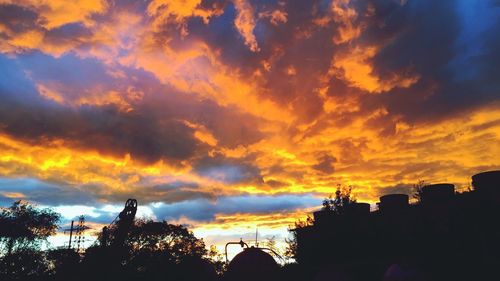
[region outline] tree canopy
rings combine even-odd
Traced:
[[[50,209],[39,209],[25,201],[17,201],[7,208],[3,208],[0,212],[0,241],[5,250],[9,253],[16,250],[31,248],[36,248],[40,246],[40,242],[44,241],[56,232],[58,223],[60,219],[60,215]]]
[[[347,187],[338,185],[335,194],[335,198],[331,195],[327,198],[324,199],[322,205],[323,205],[322,210],[327,211],[331,211],[336,213],[341,214],[347,205],[357,202],[356,201],[351,194],[352,190],[352,187]]]
[[[193,233],[183,226],[171,224],[165,221],[160,221],[158,222],[150,220],[138,219],[135,222],[131,229],[126,242],[131,248],[133,254],[146,251],[149,252],[164,252],[169,254],[175,262],[179,262],[185,257],[191,256],[202,257],[206,255],[207,253],[203,240],[195,237]]]

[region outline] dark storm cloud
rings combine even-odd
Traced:
[[[318,63],[324,63],[327,69],[329,62],[323,58],[332,52],[325,44],[315,44],[320,42],[330,44],[330,38],[335,31],[319,27],[311,22],[314,18],[325,14],[328,5],[320,5],[320,1],[297,1],[280,5],[280,1],[250,1],[253,9],[253,15],[256,19],[256,24],[254,32],[261,51],[255,52],[251,51],[235,27],[234,23],[237,13],[234,3],[226,2],[224,6],[224,13],[217,17],[212,18],[209,23],[205,24],[197,19],[191,21],[189,27],[190,36],[201,38],[215,49],[221,51],[221,57],[224,62],[241,70],[246,74],[252,74],[255,69],[261,67],[262,59],[269,59],[275,55],[278,48],[284,57],[278,56],[276,68],[282,67],[294,62],[302,62],[301,68],[314,65],[314,70],[318,71]],[[272,23],[267,19],[258,18],[260,13],[267,11],[279,10],[285,13],[287,22]]]
[[[265,183],[271,187],[276,188],[282,187],[286,187],[288,185],[287,183],[275,180],[269,180],[265,182]]]
[[[32,48],[36,48],[53,54],[60,55],[72,49],[79,49],[96,45],[93,38],[94,32],[89,26],[85,26],[82,22],[75,22],[64,24],[60,26],[48,29],[45,25],[47,21],[34,6],[25,5],[21,4],[0,4],[0,21],[2,25],[0,32],[0,39],[4,40],[1,51],[7,53],[21,53],[28,51]]]
[[[366,42],[379,42],[384,40],[388,42],[373,59],[374,73],[382,77],[409,69],[420,75],[419,81],[410,88],[396,88],[384,95],[368,97],[362,101],[365,110],[378,106],[385,106],[391,116],[398,116],[410,123],[435,121],[459,114],[463,114],[478,108],[498,101],[500,82],[496,77],[500,76],[499,68],[500,62],[497,50],[500,46],[497,34],[500,27],[499,8],[491,6],[491,1],[478,2],[472,1],[408,1],[405,6],[383,1],[373,1],[376,12],[372,23],[362,39]],[[388,124],[393,123],[389,119],[378,123]]]
[[[199,199],[213,199],[216,197],[213,193],[201,190],[198,183],[177,181],[175,182],[153,185],[144,184],[144,185],[135,187],[130,190],[120,192],[116,192],[111,195],[107,194],[99,195],[98,196],[109,201],[111,203],[123,202],[130,198],[135,198],[140,201],[140,203],[144,205],[155,202],[163,202],[168,204]]]
[[[341,147],[340,160],[341,161],[347,164],[358,164],[364,161],[363,155],[363,151],[367,148],[367,140],[362,138],[348,138],[342,139],[337,141],[338,145]]]
[[[75,146],[90,149],[94,149],[102,153],[120,156],[130,153],[132,157],[147,162],[154,162],[164,157],[173,160],[179,160],[188,158],[193,155],[198,145],[192,134],[192,129],[179,121],[171,121],[163,122],[161,127],[157,126],[159,122],[151,116],[139,114],[123,114],[113,107],[105,108],[99,108],[83,107],[77,112],[60,108],[48,109],[37,108],[28,110],[21,107],[10,107],[15,109],[16,115],[11,115],[0,112],[2,120],[2,132],[12,135],[29,143],[38,144],[48,141],[62,139]]]
[[[299,209],[318,206],[320,200],[312,195],[289,195],[267,196],[242,196],[222,197],[214,199],[201,198],[170,203],[159,203],[151,204],[139,200],[139,209],[144,208],[151,209],[152,213],[146,212],[144,215],[154,215],[157,219],[170,221],[185,218],[193,221],[202,222],[213,221],[217,215],[252,214],[267,214],[287,212],[293,211]],[[113,204],[114,209],[108,208],[101,204],[97,203],[88,209],[80,211],[85,214],[87,221],[97,223],[109,224],[116,217],[123,206],[122,204]],[[54,207],[56,211],[63,212],[69,205]],[[13,202],[8,200],[3,205],[3,198],[0,196],[0,202],[1,206],[8,206]],[[68,222],[68,218],[62,222]],[[138,215],[140,217],[140,209]]]
[[[69,45],[82,46],[87,44],[86,41],[89,41],[93,32],[82,24],[80,23],[70,23],[47,31],[45,35],[44,40],[47,44],[56,45]]]
[[[208,200],[214,200],[215,198],[212,194],[199,190],[198,184],[190,182],[183,182],[179,181],[157,185],[149,185],[139,186],[127,191],[117,191],[110,194],[107,187],[100,185],[92,185],[88,184],[80,185],[71,185],[59,182],[47,182],[36,179],[26,178],[0,178],[0,207],[8,206],[17,200],[25,200],[32,203],[46,206],[57,207],[72,206],[72,205],[103,208],[103,203],[121,206],[128,198],[136,198],[141,205],[145,206],[155,202],[162,202],[166,204],[174,204],[187,201]],[[108,211],[94,209],[92,213],[99,213],[100,221],[93,220],[95,222],[108,221],[110,215]]]
[[[318,159],[318,163],[312,166],[312,168],[318,171],[322,172],[326,174],[330,174],[334,172],[335,170],[334,164],[335,162],[336,164],[337,160],[334,156],[326,154],[321,156]]]
[[[408,174],[423,178],[441,173],[471,175],[479,170],[497,169],[486,153],[495,149],[479,145],[496,143],[498,136],[491,132],[499,122],[475,123],[469,140],[479,147],[458,146],[466,155],[462,164],[449,152],[443,153],[443,145],[458,144],[454,134],[416,141],[405,139],[390,148],[378,148],[370,130],[391,142],[399,124],[418,135],[439,121],[462,114],[469,117],[485,106],[499,107],[500,71],[500,1],[367,0],[335,1],[318,0],[304,1],[248,0],[255,26],[251,30],[259,50],[251,49],[235,23],[240,11],[233,1],[206,0],[193,10],[170,14],[160,27],[148,10],[151,1],[109,1],[106,11],[89,12],[74,22],[49,27],[50,15],[43,15],[43,8],[25,8],[15,5],[0,5],[0,133],[14,140],[34,145],[55,146],[84,151],[90,150],[119,157],[130,154],[134,160],[149,164],[159,160],[192,168],[193,178],[217,182],[216,187],[202,186],[198,183],[150,178],[141,171],[114,174],[126,188],[111,189],[103,183],[73,186],[66,184],[65,168],[42,171],[37,167],[9,160],[0,164],[10,176],[51,178],[44,182],[28,179],[0,182],[0,205],[19,196],[48,205],[88,204],[101,207],[103,202],[121,205],[127,198],[134,197],[142,204],[165,202],[155,209],[158,218],[178,219],[183,215],[196,220],[212,220],[217,213],[275,212],[318,204],[318,200],[310,196],[243,196],[217,198],[218,194],[242,194],[230,186],[249,184],[262,192],[294,185],[315,188],[319,181],[313,177],[336,178],[335,171],[354,181],[366,182],[368,176],[401,184],[387,187],[382,192],[408,191]],[[265,103],[269,100],[293,120],[284,128],[245,112],[245,96],[232,105],[231,93],[216,93],[225,82],[248,86],[244,93]],[[370,91],[348,79],[343,68],[335,65],[343,55],[371,73],[353,72],[353,78],[368,76],[378,84],[389,81],[395,76],[417,76],[415,84]],[[250,151],[269,157],[269,162],[259,167],[254,157],[231,158],[217,152],[253,145]],[[296,163],[277,158],[271,151],[288,147],[300,147]],[[334,42],[347,23],[361,32],[342,43]],[[183,73],[168,74],[171,62],[189,65],[178,69],[206,73],[183,77]],[[333,6],[354,8],[357,16],[347,19],[333,13]],[[115,216],[97,209],[99,222],[110,222]],[[314,153],[322,143],[336,152]],[[208,19],[195,14],[200,9],[214,13]],[[282,19],[273,22],[272,12],[281,12]],[[316,157],[316,162],[302,161],[309,153]],[[195,89],[200,92],[179,91],[174,87]],[[379,155],[400,150],[403,155]],[[361,119],[360,137],[350,132],[356,131]],[[98,169],[86,162],[83,169]],[[209,134],[205,143],[199,132]],[[216,82],[216,75],[229,77]],[[263,106],[260,114],[265,117],[267,108]],[[95,174],[111,175],[104,169]],[[127,180],[135,176],[141,179],[137,182]],[[377,50],[368,56],[370,46]],[[472,164],[485,159],[485,165]],[[270,144],[257,142],[270,139]]]
[[[95,204],[96,202],[95,198],[84,190],[73,186],[49,183],[34,179],[24,178],[26,179],[16,179],[0,178],[0,202],[1,206],[5,206],[9,205],[16,200],[26,200],[38,204],[55,206],[62,205],[86,205]],[[5,196],[9,194],[9,198]]]
[[[338,34],[339,23],[320,26],[313,24],[315,20],[327,15],[332,4],[327,1],[309,1],[287,2],[281,7],[278,1],[250,1],[256,20],[254,31],[260,51],[252,53],[233,24],[237,12],[233,3],[224,3],[224,15],[212,18],[207,25],[199,19],[192,19],[188,24],[190,36],[202,39],[220,52],[222,60],[227,64],[237,68],[246,75],[252,75],[256,69],[266,73],[258,83],[262,86],[260,94],[283,104],[291,105],[300,118],[297,122],[310,122],[322,116],[323,106],[321,99],[314,93],[319,83],[317,79],[328,71],[333,56],[350,45],[383,46],[369,62],[373,67],[372,74],[377,76],[381,81],[390,80],[392,76],[413,73],[419,77],[417,82],[409,88],[394,88],[380,95],[363,95],[362,91],[354,91],[341,80],[333,76],[329,82],[329,94],[337,97],[362,95],[359,114],[365,114],[379,108],[387,108],[389,115],[382,120],[370,120],[366,126],[380,129],[381,136],[395,134],[395,123],[401,120],[411,123],[436,121],[484,106],[497,101],[500,84],[498,80],[500,60],[497,50],[500,46],[497,34],[500,27],[499,11],[495,1],[486,1],[479,3],[468,1],[374,1],[351,1],[348,6],[354,8],[358,14],[352,23],[363,28],[361,35],[348,45],[334,46],[331,39]],[[269,20],[258,18],[259,13],[278,9],[286,13],[287,23],[272,24]],[[331,116],[349,125],[357,115]],[[295,75],[288,75],[286,69],[295,65]],[[271,68],[266,71],[262,65],[263,61],[269,61]],[[482,17],[480,23],[473,19]]]
[[[249,144],[259,140],[263,136],[256,127],[256,120],[230,107],[224,108],[209,100],[198,100],[194,95],[189,97],[181,94],[169,87],[160,84],[152,75],[140,70],[123,69],[129,76],[125,78],[112,78],[103,64],[94,59],[80,59],[70,54],[57,59],[34,53],[12,59],[1,57],[1,68],[8,74],[0,78],[1,103],[0,108],[0,127],[1,131],[30,143],[41,143],[52,140],[63,139],[70,145],[86,149],[93,149],[105,154],[111,154],[121,156],[130,153],[132,157],[147,162],[153,162],[164,158],[175,161],[187,159],[206,150],[207,146],[194,138],[194,130],[185,121],[203,125],[212,132],[222,146],[232,147]],[[127,99],[126,95],[122,96],[124,101],[129,103],[132,110],[124,111],[112,103],[99,105],[85,104],[73,106],[63,106],[52,101],[42,98],[36,88],[37,83],[50,85],[56,80],[56,88],[67,103],[76,102],[90,93],[97,97],[113,90],[126,93],[131,86],[143,95],[136,99]],[[129,78],[139,82],[130,82]]]
[[[401,183],[394,186],[390,186],[381,188],[380,192],[380,196],[391,194],[408,194],[411,200],[413,195],[416,191],[416,190],[412,184],[405,184]]]
[[[258,95],[291,107],[299,118],[295,121],[299,124],[320,120],[318,125],[327,126],[325,119],[336,118],[335,124],[349,124],[358,115],[329,116],[323,119],[323,101],[317,94],[320,78],[327,73],[334,55],[350,46],[359,45],[363,46],[374,45],[382,47],[370,62],[373,66],[373,74],[383,80],[389,79],[395,73],[411,72],[419,75],[419,81],[409,88],[394,88],[384,95],[362,96],[359,114],[365,114],[382,107],[387,108],[390,116],[380,122],[372,121],[365,125],[371,127],[386,126],[380,129],[382,135],[394,134],[394,123],[401,119],[411,123],[441,119],[483,106],[495,101],[500,87],[498,68],[500,60],[497,50],[500,46],[500,40],[496,34],[500,26],[498,14],[498,1],[484,1],[480,3],[468,1],[395,1],[389,0],[351,1],[347,6],[356,10],[358,16],[352,20],[353,25],[363,28],[360,37],[341,46],[333,45],[332,38],[339,35],[340,22],[332,21],[324,25],[317,24],[317,20],[331,15],[332,1],[249,1],[255,20],[254,34],[259,47],[258,53],[250,50],[235,26],[234,22],[238,12],[236,6],[230,1],[203,1],[198,8],[207,11],[219,10],[223,13],[212,15],[207,23],[197,16],[185,18],[188,35],[181,34],[178,22],[166,21],[156,34],[159,46],[167,41],[172,49],[183,49],[189,42],[201,40],[217,51],[224,63],[237,69],[248,78],[258,70],[264,74],[256,80],[260,87]],[[80,23],[70,23],[48,31],[44,30],[44,42],[56,45],[84,46],[92,43],[82,39],[90,36],[92,31]],[[17,33],[22,31],[40,27],[40,21],[36,12],[14,5],[1,5],[2,22]],[[130,11],[144,14],[149,2],[119,1],[110,4],[108,12],[93,14],[91,18],[101,23],[109,22],[110,15],[117,11]],[[363,95],[336,77],[329,77],[329,94],[341,99],[345,96]],[[247,140],[249,136],[244,134],[240,136],[222,134],[227,145],[234,146],[240,140]],[[274,11],[281,11],[285,16],[285,22],[274,22],[264,15]],[[213,130],[233,130],[234,122],[217,123]],[[266,70],[262,65],[265,60],[271,67]],[[295,75],[290,75],[287,71],[291,66]],[[248,123],[243,127],[250,127],[256,124]],[[251,143],[260,137],[252,136]],[[470,20],[480,17],[481,21]]]
[[[263,3],[258,1],[251,1],[256,21],[254,32],[260,51],[256,52],[251,51],[233,24],[237,12],[233,3],[226,3],[224,12],[221,16],[211,19],[209,23],[205,24],[198,19],[190,21],[189,28],[190,36],[200,38],[214,49],[220,51],[220,57],[223,62],[239,70],[245,76],[251,76],[259,69],[264,75],[256,78],[260,86],[259,95],[283,105],[290,105],[299,117],[297,123],[310,122],[322,112],[323,108],[322,100],[315,93],[320,76],[328,71],[333,50],[331,46],[331,39],[335,31],[330,28],[322,28],[312,23],[313,19],[322,15],[328,7],[319,1],[302,1],[286,2],[281,6],[279,1],[267,1]],[[279,10],[286,14],[286,21],[274,24],[268,19],[259,18],[260,13]],[[266,69],[262,66],[265,60],[270,68]]]
[[[208,178],[228,184],[241,183],[247,183],[262,184],[263,180],[259,168],[253,165],[249,159],[229,158],[217,153],[216,155],[204,157],[198,160],[194,163],[193,168],[196,172],[196,173]]]
[[[16,33],[23,32],[35,28],[37,25],[38,16],[36,12],[30,10],[16,5],[8,4],[0,4],[0,15],[1,23],[10,30]],[[5,39],[5,37],[8,37],[7,34],[0,33],[0,38]]]
[[[161,204],[153,208],[154,213],[158,219],[175,220],[184,217],[197,221],[209,221],[214,219],[216,214],[223,214],[227,215],[239,213],[241,214],[250,213],[254,214],[274,213],[284,211],[289,211],[318,205],[318,198],[308,195],[283,195],[281,196],[245,196],[223,197],[213,200],[202,199],[187,201],[171,204]]]

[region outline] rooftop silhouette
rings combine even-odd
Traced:
[[[472,176],[473,191],[456,193],[454,185],[445,183],[423,186],[418,192],[419,202],[409,205],[409,196],[405,194],[392,194],[381,196],[377,210],[372,212],[368,204],[353,202],[340,206],[342,210],[333,211],[327,208],[314,212],[314,220],[308,225],[298,227],[294,229],[297,245],[296,258],[299,264],[314,272],[320,272],[326,268],[332,268],[353,280],[474,280],[481,276],[486,279],[500,263],[500,226],[499,222],[500,208],[500,171],[489,171]]]

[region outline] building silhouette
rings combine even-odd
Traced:
[[[497,269],[500,264],[500,171],[489,171],[472,176],[473,190],[456,194],[454,185],[445,183],[424,186],[419,193],[420,199],[418,203],[410,204],[408,194],[391,194],[380,197],[377,210],[370,212],[370,205],[365,203],[353,203],[346,205],[341,213],[324,210],[314,212],[314,222],[310,225],[295,229],[297,240],[296,260],[304,269],[312,274],[328,271],[331,275],[345,276],[332,279],[319,278],[318,280],[500,280]]]
[[[226,243],[226,265],[206,258],[205,244],[182,226],[169,224],[165,221],[160,222],[135,220],[138,200],[128,199],[124,208],[112,223],[103,229],[95,243],[84,252],[78,251],[74,247],[45,252],[28,248],[21,251],[9,252],[0,258],[0,280],[56,281],[61,280],[93,280],[154,281],[159,280],[194,281],[248,281],[252,280],[271,281],[388,281],[499,280],[500,254],[500,171],[489,171],[472,176],[472,191],[456,193],[454,185],[447,183],[427,185],[418,190],[418,202],[411,205],[408,194],[389,194],[380,197],[375,211],[370,204],[353,201],[339,191],[335,200],[325,201],[323,209],[314,213],[314,219],[311,224],[299,225],[293,231],[296,235],[296,263],[280,266],[274,258],[280,256],[270,248],[249,247],[243,240]],[[227,258],[227,245],[240,245],[243,250],[229,262]],[[13,218],[3,218],[4,233],[11,234],[11,224],[23,229]],[[175,247],[156,248],[165,238],[165,234],[177,241]]]

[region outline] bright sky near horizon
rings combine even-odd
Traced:
[[[468,188],[471,174],[500,168],[500,1],[348,0],[279,1],[273,0],[72,0],[0,0],[0,207],[21,199],[53,208],[64,216],[64,224],[82,214],[96,230],[114,219],[128,197],[139,200],[139,216],[185,224],[210,245],[254,238],[256,227],[263,239],[273,237],[283,245],[287,227],[321,204],[322,199],[335,191],[337,184],[352,185],[357,200],[375,203],[380,195],[397,192],[408,193],[417,181],[454,183],[459,188]]]

